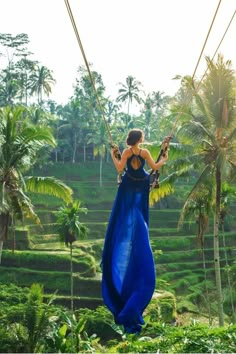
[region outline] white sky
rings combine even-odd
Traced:
[[[179,82],[171,79],[177,75],[192,75],[218,4],[219,0],[69,0],[88,61],[93,64],[93,69],[101,73],[106,89],[106,94],[113,98],[117,97],[118,82],[125,82],[126,76],[131,75],[141,82],[146,93],[153,91],[162,91],[166,94],[174,94],[178,88]],[[75,80],[77,68],[84,63],[67,11],[64,0],[0,0],[0,33],[9,33],[13,35],[26,32],[29,36],[30,42],[28,48],[35,54],[32,58],[51,69],[57,82],[50,97],[58,103],[65,103],[73,92],[72,86]],[[222,0],[203,56],[195,76],[201,77],[205,70],[205,55],[212,57],[236,8],[236,0]],[[230,59],[236,68],[236,15],[221,46],[220,51],[226,59]]]

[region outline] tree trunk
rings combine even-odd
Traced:
[[[83,148],[84,162],[86,162],[86,146],[84,143]]]
[[[221,174],[220,170],[216,167],[216,204],[215,208],[214,229],[214,254],[215,276],[216,282],[217,298],[218,310],[219,326],[223,326],[224,324],[223,300],[222,296],[221,277],[220,261],[219,246],[219,227],[220,209],[220,205],[221,183]]]
[[[71,285],[70,283],[71,287],[71,310],[73,314],[73,307],[74,309],[73,302],[73,266],[72,251],[72,241],[70,244],[70,271]]]
[[[128,100],[128,104],[127,113],[129,117],[130,107],[130,97]],[[127,120],[126,122],[126,128],[127,126]]]
[[[2,250],[3,246],[3,242],[4,241],[0,240],[0,266],[1,264]]]
[[[1,213],[0,216],[0,265],[1,263],[1,258],[2,254],[3,242],[7,240],[8,238],[9,228],[10,216],[9,212],[5,213]]]
[[[77,146],[77,136],[75,132],[74,135],[74,143],[73,150],[72,163],[75,163],[76,154]]]
[[[230,300],[232,312],[232,317],[233,323],[236,323],[236,314],[234,305],[233,288],[231,283],[230,272],[230,267],[228,261],[228,257],[227,253],[225,237],[224,228],[224,220],[221,220],[222,228],[223,243],[225,258],[226,265],[225,269],[227,276],[228,286],[229,290]]]
[[[102,160],[103,160],[102,156],[100,156],[100,187],[102,187]]]
[[[55,151],[55,161],[57,164],[58,160],[58,149],[56,146]],[[59,130],[57,125],[56,132],[56,141],[58,141],[58,130]]]
[[[109,163],[110,157],[110,152],[108,148],[106,150],[106,162]]]
[[[14,254],[16,246],[15,231],[15,222],[13,214],[12,216],[12,228],[11,232],[12,236],[12,253]]]
[[[58,160],[58,151],[59,150],[55,149],[55,161],[57,164]]]
[[[206,262],[205,255],[204,244],[201,249],[202,253],[203,268],[204,272],[205,289],[206,293],[206,302],[208,313],[209,324],[210,326],[212,325],[212,321],[211,306],[210,298],[209,293],[207,282],[207,277]]]

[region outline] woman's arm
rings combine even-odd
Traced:
[[[156,162],[153,159],[149,151],[150,150],[144,149],[142,151],[142,155],[145,159],[148,164],[153,170],[157,170],[167,161],[168,157],[168,151],[166,151],[164,156],[161,157],[160,161]]]
[[[115,146],[113,149],[112,147],[111,153],[112,159],[115,166],[119,174],[120,173],[124,170],[124,169],[126,165],[127,159],[130,155],[130,149],[125,149],[122,153],[121,158],[120,160],[115,157],[117,149]]]

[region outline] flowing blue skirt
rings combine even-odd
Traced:
[[[102,292],[104,303],[112,313],[117,324],[124,326],[124,330],[129,333],[136,333],[140,332],[144,321],[142,315],[144,310],[151,300],[155,287],[155,268],[154,261],[149,239],[148,219],[149,217],[149,178],[134,181],[126,173],[119,187],[110,217],[106,234],[102,258]]]

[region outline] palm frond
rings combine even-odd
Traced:
[[[50,129],[46,127],[40,126],[27,126],[23,131],[22,129],[21,135],[23,144],[27,145],[28,144],[34,142],[32,143],[37,143],[41,142],[44,144],[46,143],[54,147],[56,146],[56,142],[52,134]]]
[[[150,206],[152,206],[157,202],[166,196],[169,195],[174,192],[174,188],[172,183],[170,183],[167,179],[163,181],[162,181],[159,188],[155,188],[152,190],[151,191],[149,195],[149,202]]]
[[[233,142],[235,143],[236,139],[236,128],[234,128],[230,133],[226,139],[228,140],[226,141]]]
[[[201,143],[202,139],[208,137],[211,141],[215,142],[216,139],[215,138],[214,132],[213,132],[201,123],[201,122],[192,120],[184,125],[183,126],[179,131],[179,133],[184,133],[184,135],[190,139],[190,141],[194,140],[197,142]]]
[[[194,97],[196,102],[197,108],[196,107],[198,113],[197,114],[197,118],[202,124],[210,129],[214,118],[209,110],[209,109],[202,96],[198,94],[197,93]]]
[[[66,245],[71,244],[78,238],[83,240],[87,236],[88,232],[88,228],[84,224],[79,221],[79,213],[87,213],[87,208],[82,208],[80,200],[76,200],[68,206],[64,206],[54,213],[57,217],[58,231],[60,237],[60,241],[65,243]]]
[[[38,193],[51,195],[61,199],[68,203],[72,202],[72,196],[73,192],[71,188],[61,181],[57,179],[54,177],[38,177],[30,176],[25,178],[27,190],[34,193]]]
[[[34,208],[29,197],[26,195],[20,187],[15,188],[17,189],[12,189],[8,191],[8,197],[7,195],[8,203],[8,210],[11,210],[12,214],[16,217],[17,220],[23,221],[25,217],[33,220],[36,224],[40,224],[40,220],[37,214],[35,213]]]
[[[183,207],[181,213],[178,223],[179,228],[183,223],[186,213],[188,206],[191,201],[194,194],[195,193],[200,189],[202,185],[205,185],[207,180],[211,179],[212,175],[212,166],[210,165],[206,165],[195,184],[194,185],[188,195],[186,199]]]

